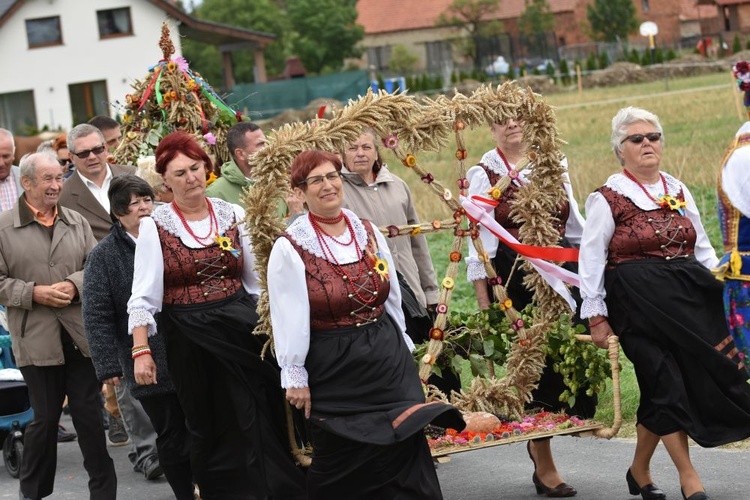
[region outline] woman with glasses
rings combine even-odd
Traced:
[[[307,474],[308,494],[311,499],[378,498],[442,499],[442,495],[422,427],[437,417],[441,426],[463,429],[464,424],[457,409],[441,403],[425,404],[423,390],[411,352],[413,344],[406,334],[399,287],[395,276],[393,259],[384,238],[371,223],[343,208],[344,189],[340,173],[343,165],[336,155],[312,149],[299,154],[291,165],[291,184],[295,193],[304,199],[310,212],[296,219],[273,246],[268,265],[268,288],[276,354],[281,368],[281,384],[291,405],[303,411],[311,424],[313,459]]]
[[[516,238],[523,223],[511,216],[512,203],[520,187],[526,183],[526,170],[518,171],[516,166],[526,157],[528,147],[523,138],[523,122],[513,117],[499,123],[491,123],[489,127],[496,144],[495,148],[485,153],[479,163],[468,170],[469,194],[488,197],[502,177],[510,177],[510,182],[503,192],[494,211],[495,220]],[[534,294],[524,286],[524,279],[527,274],[520,266],[523,261],[518,258],[518,254],[486,229],[480,225],[479,234],[483,247],[515,308],[520,311],[533,302]],[[527,406],[528,410],[561,411],[584,418],[592,418],[596,410],[597,396],[586,396],[586,387],[579,388],[574,407],[558,399],[566,389],[562,376],[554,371],[552,359],[547,356],[547,362],[540,376],[538,386],[531,394],[532,400]],[[557,468],[553,457],[550,438],[528,440],[527,452],[534,467],[532,478],[537,493],[552,497],[571,497],[577,495],[577,490],[563,479]],[[558,208],[555,214],[555,226],[560,235],[560,246],[578,246],[583,229],[584,222],[579,210],[566,172],[563,185],[567,198]],[[480,309],[487,309],[494,299],[485,266],[473,245],[469,245],[469,254],[467,258],[467,279],[472,282]]]
[[[634,457],[625,477],[630,493],[646,499],[666,499],[664,492],[654,485],[650,470],[651,458],[659,441],[663,443],[678,471],[683,499],[700,500],[708,498],[703,485],[689,458],[688,436],[701,446],[711,447],[745,439],[750,436],[750,390],[746,371],[725,322],[722,298],[722,284],[708,271],[719,262],[701,223],[695,201],[687,187],[677,179],[659,169],[663,144],[663,130],[657,116],[643,109],[628,107],[618,111],[612,122],[611,145],[623,171],[613,175],[588,198],[586,205],[587,220],[582,239],[579,265],[583,300],[580,316],[588,319],[592,336],[599,347],[607,347],[607,336],[618,334],[624,352],[634,365],[641,395],[637,416],[637,441]]]
[[[135,255],[132,294],[128,303],[129,331],[133,336],[132,356],[136,383],[146,386],[157,383],[158,368],[151,353],[150,336],[159,335],[166,341],[168,369],[191,434],[191,467],[203,499],[241,499],[252,498],[305,499],[304,475],[294,464],[285,430],[285,412],[278,367],[270,356],[260,357],[266,338],[251,333],[257,323],[256,302],[260,290],[253,251],[243,225],[244,211],[241,207],[205,195],[207,173],[213,169],[211,161],[192,135],[180,130],[164,136],[156,150],[156,169],[174,196],[173,202],[155,207],[152,216],[141,219]],[[158,326],[153,316],[160,311]]]

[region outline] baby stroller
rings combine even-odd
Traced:
[[[21,380],[6,380],[20,377],[18,371],[0,370],[1,377],[0,384],[0,437],[3,441],[3,457],[6,469],[13,479],[19,477],[21,462],[23,451],[23,429],[33,420],[33,409],[31,408],[26,384]],[[6,369],[17,368],[11,356],[11,343],[10,336],[0,323],[0,368]]]

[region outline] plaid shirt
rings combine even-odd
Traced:
[[[11,169],[8,176],[4,180],[0,180],[0,207],[1,211],[6,211],[12,209],[19,197],[16,181],[14,177],[14,173]]]

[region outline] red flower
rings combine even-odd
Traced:
[[[750,69],[750,64],[746,61],[738,61],[735,66],[735,70],[739,73],[747,73]]]

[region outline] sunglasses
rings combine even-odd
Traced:
[[[652,132],[645,134],[636,134],[625,137],[621,142],[621,144],[627,141],[629,141],[634,144],[640,144],[646,139],[653,143],[659,141],[663,133],[657,132]]]
[[[68,166],[72,164],[72,160],[68,159],[58,159],[58,163],[63,167]]]
[[[92,152],[96,155],[103,153],[106,149],[104,145],[101,146],[75,153],[74,151],[70,153],[76,155],[79,159],[84,159],[88,158]]]

